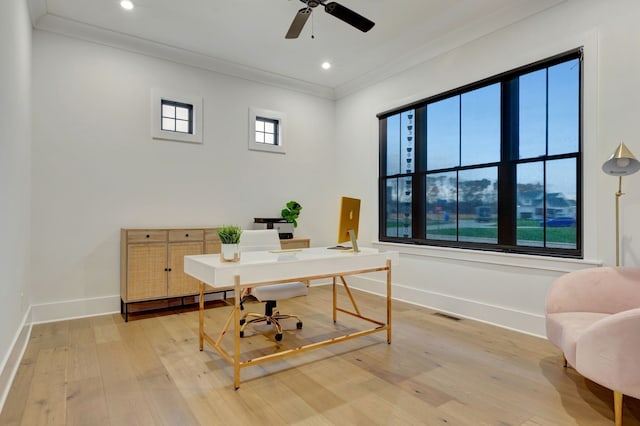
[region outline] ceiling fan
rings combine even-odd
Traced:
[[[332,2],[326,3],[326,0],[299,0],[307,6],[297,12],[285,37],[287,39],[296,39],[300,34],[313,9],[320,5],[325,8],[325,12],[364,32],[369,31],[375,24],[375,23],[350,9],[336,2]]]

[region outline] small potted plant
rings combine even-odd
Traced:
[[[281,216],[288,222],[292,223],[294,227],[297,227],[297,219],[299,216],[302,206],[298,202],[294,201],[289,201],[286,206],[281,212]]]
[[[216,229],[221,242],[221,251],[220,253],[221,261],[228,262],[236,262],[240,260],[240,256],[239,243],[242,232],[240,227],[233,225],[226,225]]]

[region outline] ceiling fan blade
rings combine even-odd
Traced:
[[[343,21],[364,32],[369,31],[375,24],[375,23],[350,9],[336,2],[332,2],[324,4],[326,12]]]
[[[296,39],[300,34],[302,30],[312,11],[312,9],[308,7],[299,10],[295,16],[285,37],[287,39]]]

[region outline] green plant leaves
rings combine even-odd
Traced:
[[[235,244],[239,243],[242,232],[241,228],[235,225],[224,225],[216,230],[220,239],[222,244]]]
[[[297,220],[296,220],[299,216],[302,206],[298,202],[294,201],[290,201],[286,203],[286,208],[281,210],[281,216],[286,220],[294,225],[294,228],[297,227]]]

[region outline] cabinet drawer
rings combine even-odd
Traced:
[[[201,229],[178,229],[174,230],[169,230],[169,242],[182,241],[204,241],[204,231]]]
[[[282,249],[289,249],[310,248],[310,239],[306,238],[296,238],[294,239],[281,239],[280,241]]]
[[[127,233],[127,240],[129,243],[152,242],[167,242],[167,231],[163,230],[128,230]]]
[[[217,228],[210,228],[205,230],[205,240],[208,242],[218,243],[221,241],[217,232]]]

